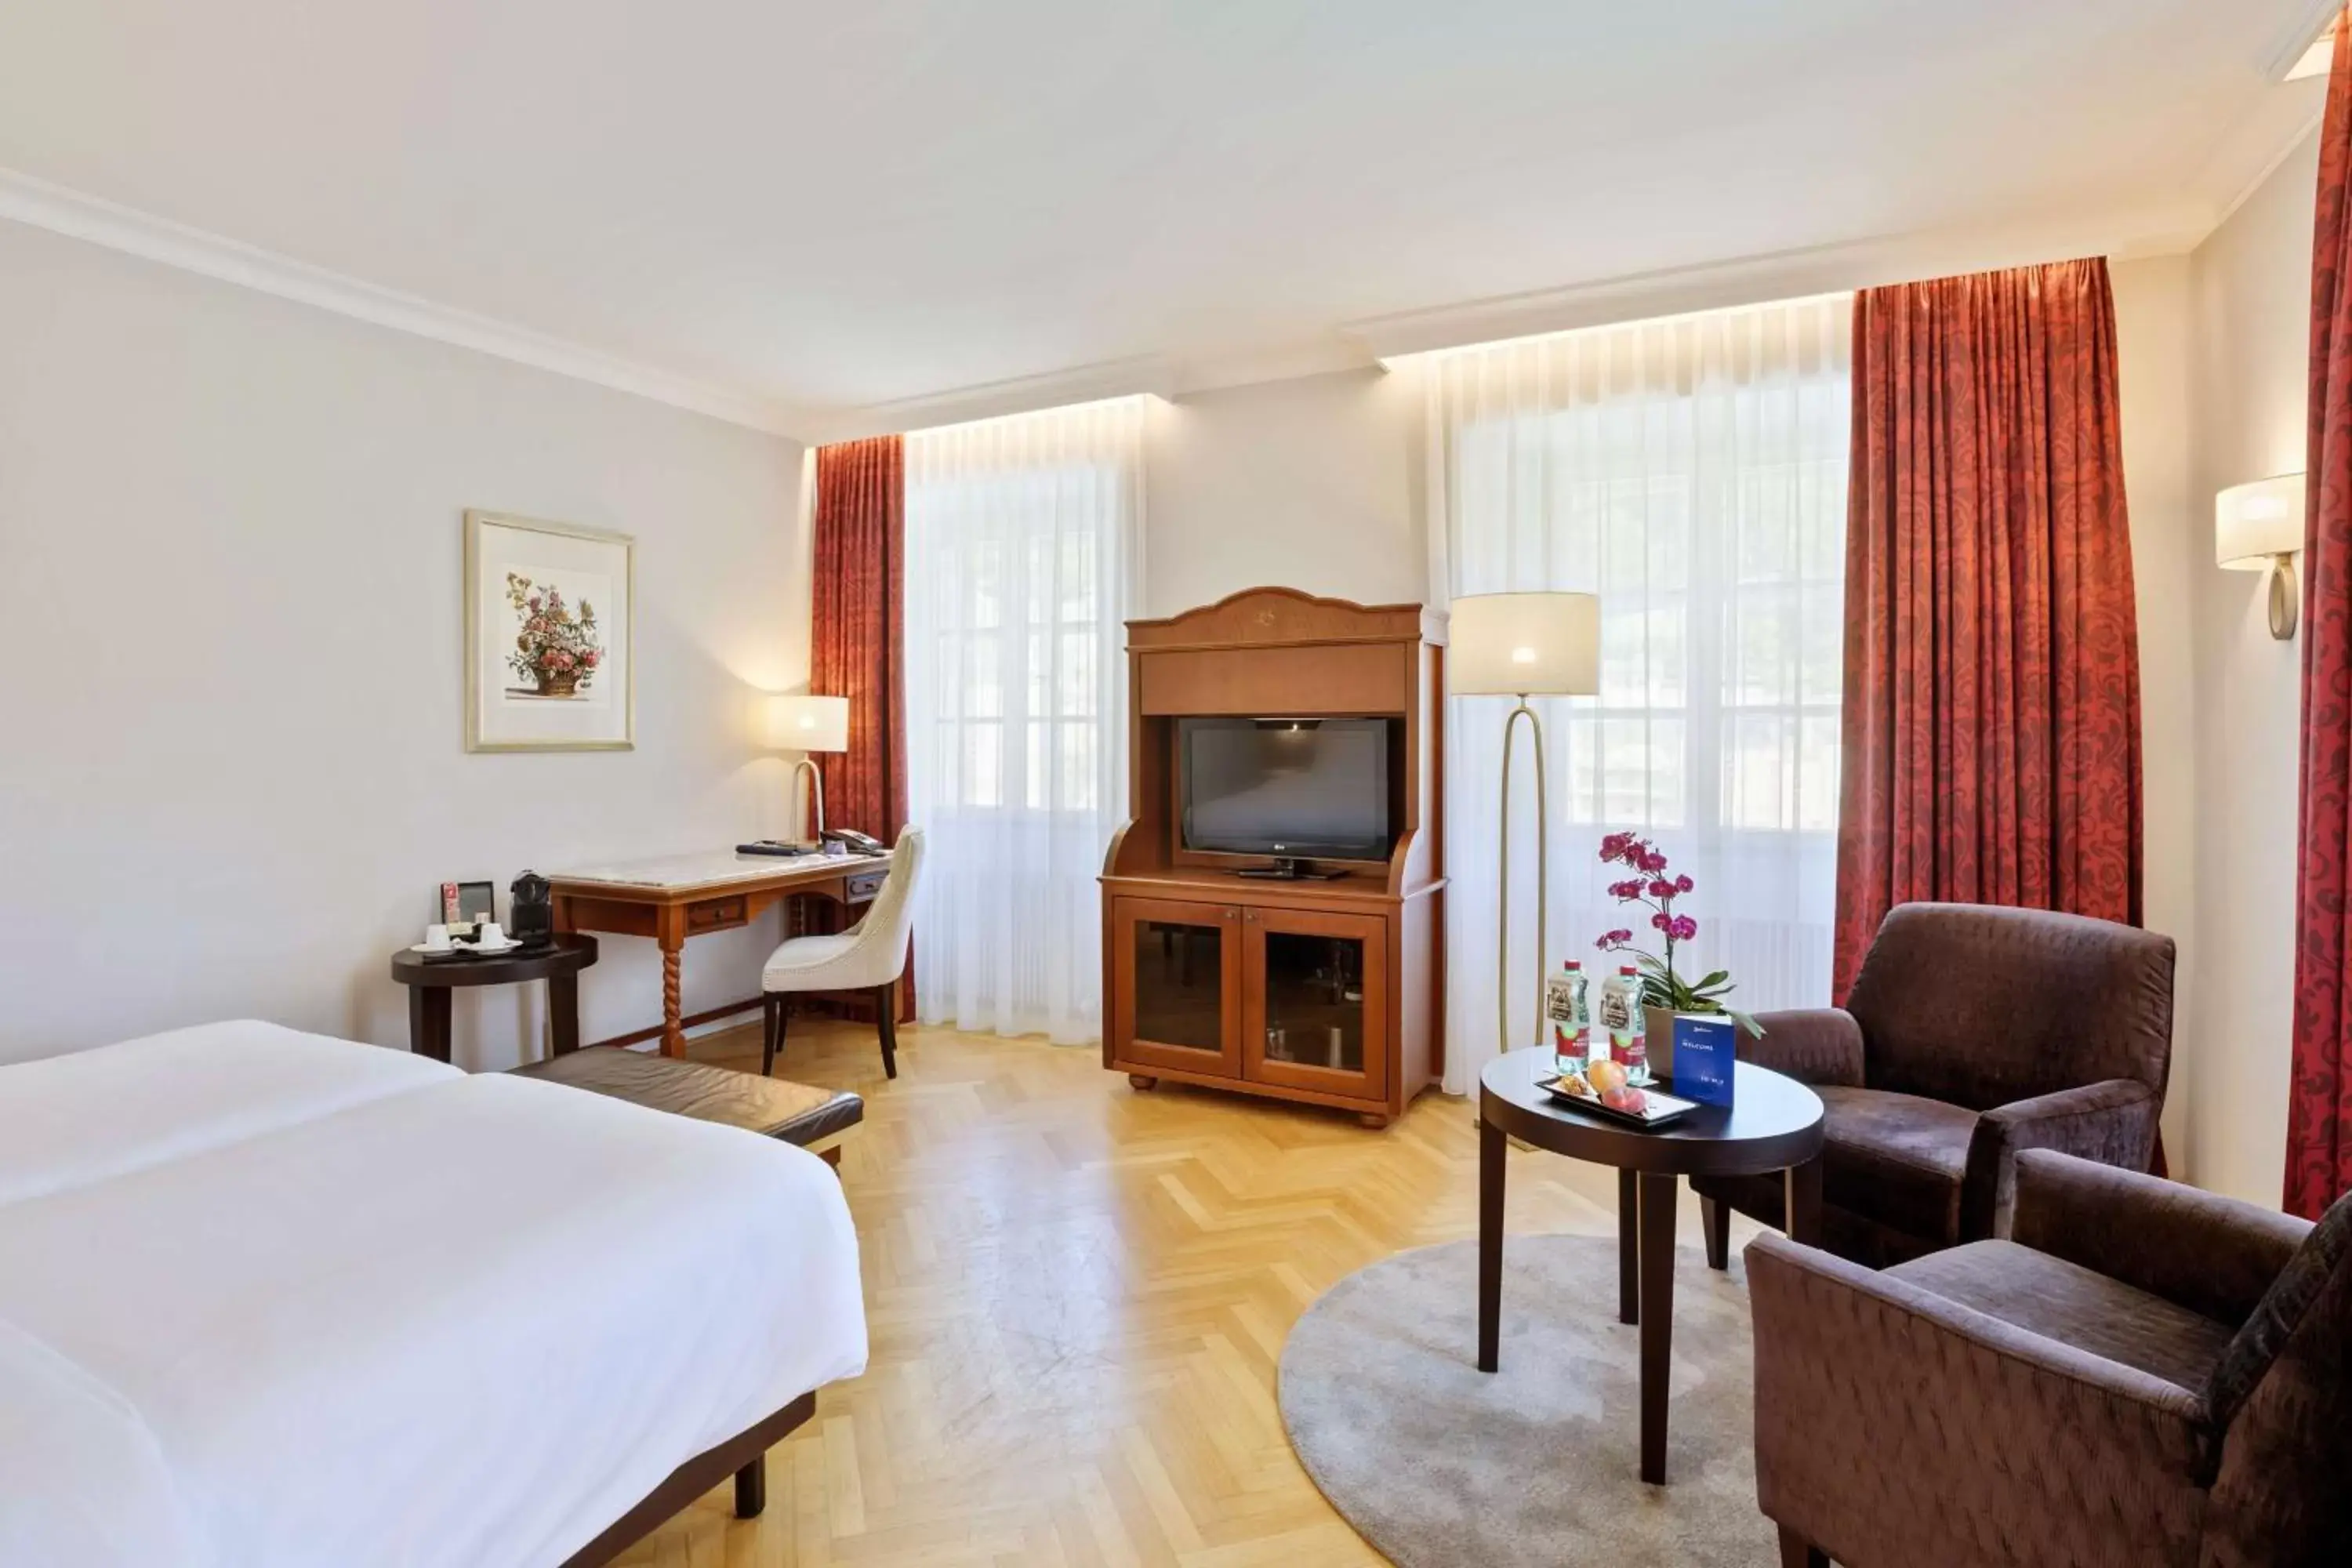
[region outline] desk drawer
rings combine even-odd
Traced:
[[[745,924],[747,921],[745,900],[740,896],[693,904],[688,908],[687,923],[689,934],[733,928]]]
[[[844,901],[850,904],[868,903],[877,896],[887,879],[887,872],[884,868],[852,874],[845,879]]]

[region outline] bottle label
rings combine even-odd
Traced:
[[[1589,1055],[1590,1036],[1583,978],[1580,974],[1565,973],[1551,977],[1547,983],[1545,996],[1546,1016],[1551,1026],[1557,1066],[1562,1070],[1582,1068]]]

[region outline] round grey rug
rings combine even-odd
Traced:
[[[1280,1359],[1278,1402],[1295,1451],[1334,1508],[1401,1568],[1485,1568],[1489,1565],[1776,1564],[1776,1535],[1754,1499],[1750,1319],[1738,1255],[1728,1276],[1712,1272],[1696,1248],[1677,1248],[1667,1486],[1651,1487],[1639,1480],[1638,1328],[1616,1321],[1618,1259],[1614,1238],[1551,1235],[1507,1240],[1499,1373],[1475,1370],[1476,1244],[1464,1241],[1400,1254],[1348,1277],[1311,1306],[1292,1331]]]

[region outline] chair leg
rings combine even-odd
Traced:
[[[786,996],[780,994],[765,994],[763,997],[763,1035],[762,1076],[772,1076],[774,1060],[782,1049],[788,1016]]]
[[[1706,1259],[1710,1268],[1719,1271],[1727,1270],[1729,1206],[1717,1199],[1701,1196],[1702,1225]]]
[[[1780,1558],[1782,1568],[1829,1568],[1830,1561],[1826,1554],[1787,1526],[1779,1526]]]
[[[877,1017],[881,1048],[887,1077],[894,1079],[897,1076],[895,1057],[896,1038],[896,981],[876,987],[874,994]]]

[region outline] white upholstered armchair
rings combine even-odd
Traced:
[[[884,885],[858,921],[844,932],[789,938],[776,948],[762,970],[763,1034],[762,1072],[769,1075],[782,1047],[791,996],[807,993],[871,992],[876,1006],[886,1075],[895,1079],[896,986],[907,962],[912,914],[912,895],[923,852],[923,833],[911,827],[900,831]]]

